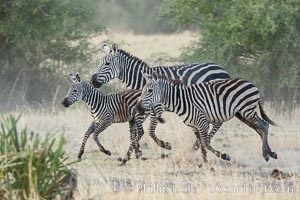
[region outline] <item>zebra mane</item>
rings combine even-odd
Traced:
[[[120,54],[130,58],[132,58],[138,61],[139,62],[144,64],[145,65],[147,66],[145,67],[150,67],[146,62],[141,59],[137,57],[122,49],[118,49],[118,51]]]
[[[184,84],[182,80],[175,79],[171,79],[166,76],[162,74],[159,74],[154,72],[153,74],[152,72],[152,76],[155,80],[160,79],[164,80],[173,84],[176,86],[183,86]]]

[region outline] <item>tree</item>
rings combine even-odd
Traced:
[[[223,64],[230,71],[232,75],[246,78],[256,83],[263,92],[266,99],[277,104],[276,105],[284,103],[290,105],[296,101],[300,102],[300,93],[298,92],[300,77],[300,14],[299,10],[300,6],[300,2],[296,0],[239,0],[241,1],[229,0],[212,1],[208,0],[194,0],[190,1],[182,0],[164,0],[164,4],[163,13],[173,17],[173,23],[182,25],[191,23],[200,29],[199,40],[192,48],[187,48],[183,57],[191,61],[208,60],[217,62]]]
[[[46,101],[55,93],[56,87],[50,86],[57,83],[57,77],[66,70],[66,66],[75,64],[88,62],[93,54],[95,49],[88,40],[94,33],[98,33],[102,31],[103,27],[95,17],[97,7],[96,1],[82,0],[0,0],[0,15],[0,83],[1,89],[0,91],[1,101],[6,100],[11,103],[12,98],[26,100],[24,101],[34,100],[39,102]]]

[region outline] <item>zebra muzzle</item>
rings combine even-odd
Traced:
[[[100,88],[102,85],[102,83],[97,80],[98,78],[98,73],[94,73],[96,74],[93,74],[91,78],[90,83],[92,85],[96,88]]]
[[[69,107],[70,105],[70,104],[67,97],[66,98],[65,97],[61,103],[64,107]]]
[[[143,108],[142,103],[142,101],[138,101],[135,108],[136,109],[138,113],[143,115],[145,112],[145,108]]]

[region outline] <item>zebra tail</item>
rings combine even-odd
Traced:
[[[271,124],[275,126],[278,126],[276,123],[269,118],[263,108],[262,103],[260,100],[258,103],[259,104],[259,108],[261,113],[262,118]]]
[[[159,117],[157,118],[159,123],[165,123],[165,120],[161,117]]]

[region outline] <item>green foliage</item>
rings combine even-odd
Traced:
[[[58,142],[54,139],[47,135],[42,139],[38,133],[30,132],[25,128],[21,130],[18,129],[18,123],[20,116],[16,118],[10,116],[1,120],[0,139],[0,199],[36,199],[40,198],[47,199],[53,199],[57,196],[66,196],[71,194],[65,192],[68,191],[68,183],[70,178],[74,179],[74,175],[71,170],[66,167],[70,164],[65,163],[67,158],[63,149],[65,141],[63,136],[60,137]]]
[[[40,102],[51,99],[57,88],[50,86],[58,85],[59,81],[60,75],[69,71],[70,67],[78,69],[91,63],[92,57],[97,49],[88,41],[94,33],[99,33],[104,29],[96,17],[97,5],[96,1],[84,0],[2,0],[0,8],[0,82],[1,90],[0,96],[2,97],[1,102],[5,99],[9,104],[15,99]],[[48,88],[46,92],[41,88]]]
[[[282,103],[282,102],[289,103],[300,100],[300,95],[297,91],[299,87],[300,59],[300,13],[299,15],[300,2],[293,0],[286,1],[280,0],[243,0],[239,1],[231,0],[212,1],[208,0],[195,0],[191,1],[181,0],[164,0],[164,6],[163,13],[173,17],[173,23],[178,24],[185,24],[192,23],[200,29],[199,42],[192,47],[187,49],[183,57],[186,60],[199,62],[199,60],[205,61],[209,60],[223,64],[230,71],[232,75],[246,78],[258,84],[267,99],[273,102]]]

